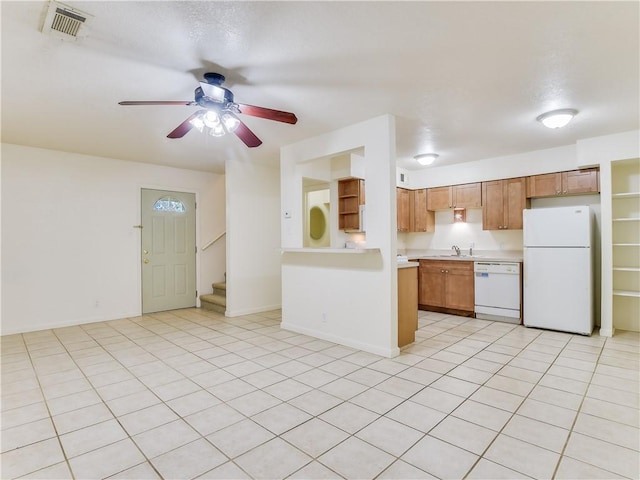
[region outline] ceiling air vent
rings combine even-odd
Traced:
[[[43,25],[42,32],[46,34],[54,35],[65,40],[76,40],[86,35],[86,27],[93,17],[84,12],[78,10],[58,2],[50,1],[46,17]]]

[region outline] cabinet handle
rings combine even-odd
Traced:
[[[567,194],[567,190],[566,189],[563,193],[563,194]]]
[[[556,192],[557,195],[560,195],[561,193],[560,189],[559,191],[558,189]]]
[[[441,273],[445,273],[445,270],[441,270]]]

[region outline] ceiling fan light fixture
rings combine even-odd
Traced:
[[[235,131],[238,127],[240,123],[239,119],[232,115],[228,113],[226,113],[222,115],[222,122],[224,126],[227,130],[231,132]]]
[[[220,124],[220,118],[218,114],[218,113],[213,110],[207,110],[203,117],[205,117],[203,119],[204,125],[212,129],[216,127],[216,126]]]
[[[216,137],[220,137],[225,135],[225,132],[222,124],[218,123],[215,127],[210,127],[208,132],[210,136]]]
[[[432,153],[429,153],[425,154],[421,154],[414,156],[414,158],[420,165],[427,166],[432,164],[439,156],[438,154]]]
[[[202,117],[203,116],[197,116],[190,120],[191,125],[202,133],[204,126],[204,121]]]
[[[540,115],[535,119],[548,128],[554,129],[557,128],[561,128],[565,126],[572,120],[575,115],[577,115],[578,111],[574,109],[562,109],[551,111]]]

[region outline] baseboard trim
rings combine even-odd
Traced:
[[[248,309],[236,310],[231,310],[227,309],[225,315],[227,317],[235,317],[240,316],[260,313],[275,310],[281,309],[282,305],[280,304],[273,304],[275,305],[270,305],[252,308]]]
[[[400,353],[399,347],[390,348],[386,348],[357,341],[320,331],[303,327],[285,322],[282,322],[281,327],[282,329],[311,336],[317,338],[328,341],[374,354],[389,358],[397,357]]]
[[[599,331],[600,336],[607,337],[613,337],[615,332],[615,328],[603,328],[601,327]]]
[[[56,329],[95,323],[111,321],[124,319],[132,317],[138,317],[142,315],[140,312],[132,312],[130,313],[123,313],[116,316],[94,317],[83,319],[77,319],[69,321],[57,322],[46,325],[39,325],[32,328],[28,328],[24,330],[20,329],[11,329],[0,328],[0,336],[20,334]]]

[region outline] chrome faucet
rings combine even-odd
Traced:
[[[452,248],[456,252],[456,256],[460,256],[460,249],[457,245],[453,245]]]

